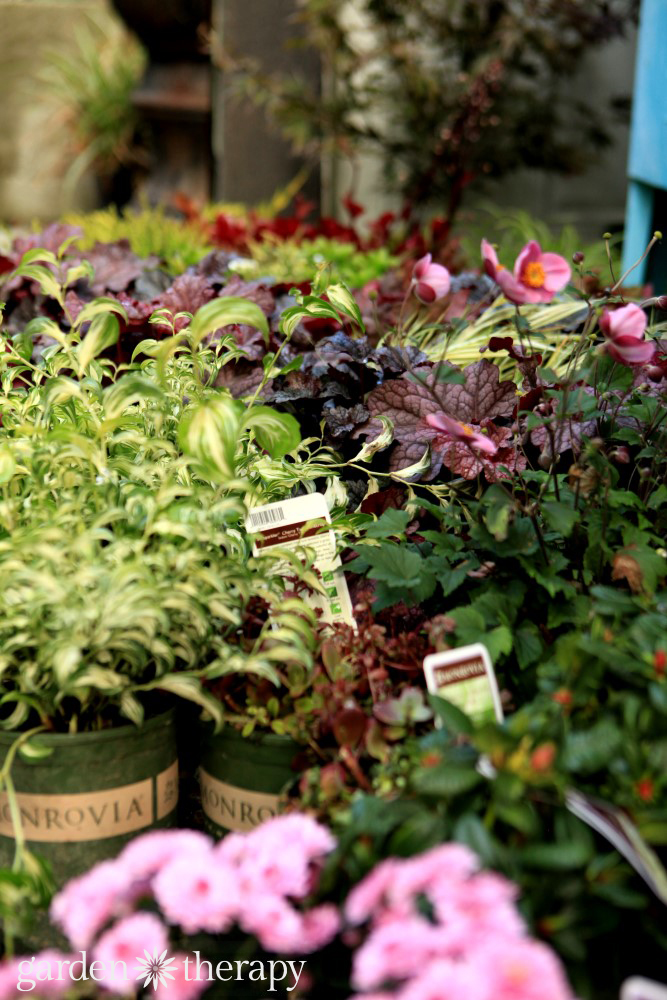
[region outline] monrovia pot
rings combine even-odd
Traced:
[[[204,828],[214,836],[219,837],[230,831],[249,831],[268,819],[278,814],[280,793],[295,776],[291,765],[300,747],[288,737],[272,733],[244,736],[228,725],[222,732],[215,734],[210,728],[205,732],[202,742],[198,773],[200,788]]]
[[[170,710],[145,722],[141,727],[126,725],[99,731],[74,734],[38,734],[30,740],[31,746],[49,748],[49,756],[27,759],[17,754],[11,770],[11,776],[17,795],[23,831],[28,850],[50,862],[57,887],[103,860],[114,857],[132,837],[151,828],[175,826],[178,797],[178,769],[174,712]],[[0,794],[0,866],[11,867],[14,855],[14,833],[6,791]],[[0,760],[4,760],[18,733],[0,733]],[[45,919],[39,921],[34,941],[40,946],[55,939],[47,932]]]

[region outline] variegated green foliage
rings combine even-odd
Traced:
[[[118,303],[97,300],[34,364],[27,340],[47,322],[12,341],[0,336],[0,726],[17,730],[34,723],[60,730],[89,729],[111,724],[121,716],[140,723],[150,692],[164,692],[197,702],[216,717],[221,711],[203,682],[235,669],[274,677],[274,665],[289,656],[308,667],[312,651],[312,616],[300,599],[284,597],[284,580],[273,572],[274,556],[253,557],[244,525],[249,503],[288,497],[295,484],[328,473],[332,458],[313,442],[301,442],[297,421],[262,404],[245,404],[214,384],[221,366],[237,355],[232,339],[223,335],[209,337],[222,325],[243,321],[265,330],[265,317],[251,302],[229,298],[208,304],[183,331],[166,340],[143,343],[144,361],[119,370],[101,355],[117,331]],[[250,646],[239,645],[238,632],[249,599],[263,597],[275,610],[271,624]],[[41,251],[25,264],[34,280],[51,285],[55,262]],[[313,572],[295,558],[294,571],[307,581]]]

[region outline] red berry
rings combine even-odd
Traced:
[[[642,801],[647,802],[651,802],[654,797],[654,786],[653,781],[649,778],[644,778],[635,783],[635,792]]]
[[[570,706],[573,701],[573,696],[571,691],[566,688],[561,688],[552,695],[552,700],[564,706]]]

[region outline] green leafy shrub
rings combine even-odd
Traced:
[[[231,322],[246,322],[267,333],[265,316],[255,304],[230,297],[205,305],[183,330],[162,342],[154,355],[132,370],[119,370],[102,353],[116,342],[123,310],[114,300],[95,300],[81,310],[68,333],[42,316],[11,341],[3,337],[0,515],[0,619],[3,727],[16,730],[38,722],[50,729],[92,729],[126,718],[140,723],[146,695],[154,691],[189,697],[219,717],[218,703],[204,692],[201,681],[208,672],[255,670],[272,677],[272,662],[281,657],[264,630],[248,652],[229,642],[251,597],[260,595],[279,609],[284,582],[271,574],[271,559],[251,557],[243,520],[262,480],[253,463],[278,461],[301,444],[297,421],[259,404],[247,407],[213,384],[218,372],[238,351],[229,335],[206,347],[204,337]],[[49,269],[58,261],[45,250],[28,253],[20,270],[62,304],[66,292]],[[32,363],[32,337],[39,333],[57,342]],[[281,475],[289,491],[300,473],[297,465],[291,483],[286,469]],[[303,629],[293,635],[284,627],[297,646],[303,642]],[[274,477],[273,491],[280,490],[280,477]]]

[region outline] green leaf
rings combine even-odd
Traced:
[[[506,655],[511,652],[513,645],[513,635],[511,629],[504,625],[500,625],[490,631],[486,632],[483,638],[483,641],[487,648],[492,661],[496,661],[502,655]]]
[[[427,696],[429,703],[433,709],[436,717],[440,719],[448,731],[453,734],[470,734],[473,730],[473,725],[470,719],[459,707],[448,701],[439,695],[429,693]]]
[[[542,503],[542,510],[544,518],[548,526],[552,529],[565,537],[569,537],[580,516],[573,506],[557,501],[546,501]]]
[[[14,273],[18,276],[26,277],[36,282],[45,296],[53,298],[62,306],[64,305],[64,299],[61,286],[57,279],[49,269],[41,264],[23,264],[18,267]],[[44,259],[45,251],[41,251],[42,255],[39,259]]]
[[[517,661],[521,669],[524,669],[537,661],[542,653],[543,647],[543,642],[538,627],[532,623],[525,623],[518,628],[514,634],[514,648]]]
[[[178,438],[179,444],[184,453],[193,457],[200,463],[213,481],[223,481],[235,475],[235,455],[240,431],[243,408],[241,403],[228,396],[221,396],[216,398],[190,405],[181,418],[178,429]]]
[[[357,560],[353,560],[347,567],[353,571],[362,571],[368,567],[368,575],[373,579],[384,582],[395,592],[395,601],[406,598],[419,604],[433,594],[436,584],[435,577],[428,567],[427,563],[419,553],[407,547],[391,543],[387,543],[376,547],[364,547],[363,552]]]
[[[528,844],[523,847],[520,855],[522,862],[526,867],[557,871],[567,871],[585,867],[594,855],[594,848],[591,843],[586,840],[569,840],[569,841],[550,844]]]
[[[403,537],[407,526],[410,521],[410,516],[407,511],[389,508],[374,522],[368,525],[365,531],[365,536],[369,538],[383,539],[393,536]]]
[[[79,363],[80,372],[83,373],[90,363],[94,359],[106,349],[117,342],[119,334],[119,325],[117,317],[109,312],[103,312],[96,315],[91,322],[89,328],[77,350],[77,359]]]
[[[488,830],[477,815],[470,813],[464,815],[455,823],[452,839],[469,847],[478,855],[484,864],[492,866],[498,864],[500,860],[499,846],[494,840]]]
[[[20,745],[18,752],[20,756],[27,760],[40,760],[48,758],[52,755],[54,748],[46,745],[36,738]]]
[[[252,407],[243,421],[243,426],[253,432],[260,447],[264,449],[274,459],[280,459],[290,452],[297,448],[301,440],[301,432],[298,422],[292,415],[280,412],[268,406],[261,405]]]
[[[212,716],[217,726],[223,725],[224,713],[221,703],[204,689],[200,680],[192,675],[174,673],[165,675],[147,684],[138,686],[135,690],[145,691],[154,690],[161,690],[187,701],[200,705]]]
[[[621,731],[611,719],[602,719],[587,730],[569,733],[566,737],[562,759],[562,763],[566,770],[585,774],[594,772],[609,765],[610,761],[620,748],[623,739]]]
[[[488,530],[499,543],[507,540],[510,518],[515,508],[514,500],[499,486],[493,485],[486,492],[482,501],[482,506],[486,512],[483,519]]]
[[[119,301],[108,297],[100,297],[88,303],[82,308],[77,317],[75,326],[78,330],[83,324],[90,322],[100,316],[111,314],[115,314],[126,321],[127,317],[126,311]]]
[[[362,316],[358,305],[349,289],[343,284],[332,284],[327,287],[326,292],[327,297],[333,306],[350,318],[364,331],[364,326]]]
[[[448,798],[455,797],[469,791],[485,780],[474,767],[466,767],[459,765],[453,765],[446,762],[435,767],[422,769],[416,773],[413,779],[413,786],[418,793],[426,796]]]
[[[0,449],[0,484],[10,481],[14,474],[16,469],[16,464],[11,450],[6,446],[1,448]]]
[[[269,331],[267,319],[260,307],[255,303],[241,297],[228,296],[212,300],[200,308],[195,315],[190,326],[190,337],[193,348],[199,345],[204,338],[222,327],[239,324],[247,325],[256,328],[262,333],[268,345]]]
[[[115,382],[105,388],[103,392],[103,401],[105,416],[110,419],[114,419],[119,416],[131,406],[137,403],[146,402],[160,402],[165,400],[165,393],[154,381],[137,374],[130,373],[122,376]]]

